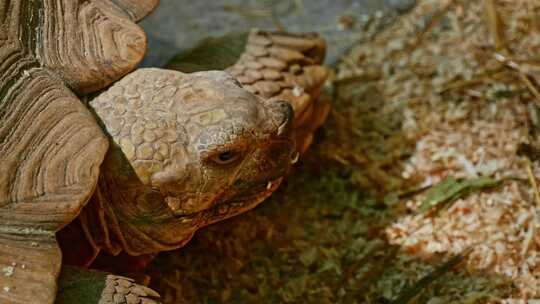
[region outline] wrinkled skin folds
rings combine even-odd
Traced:
[[[113,256],[123,251],[131,255],[143,255],[178,248],[187,242],[198,228],[230,217],[252,208],[269,196],[278,186],[296,157],[293,129],[294,114],[290,105],[283,101],[267,101],[243,89],[240,84],[225,72],[213,71],[185,74],[174,71],[155,69],[140,69],[128,75],[92,101],[90,105],[110,140],[110,148],[101,167],[101,174],[96,193],[80,215],[80,222],[87,238],[97,252],[103,250]]]

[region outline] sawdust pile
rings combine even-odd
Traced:
[[[424,186],[434,185],[448,177],[469,179],[487,176],[499,179],[513,178],[495,189],[478,191],[459,199],[448,208],[436,213],[421,213],[418,209],[426,195],[418,195],[405,202],[411,213],[398,219],[385,230],[390,244],[400,245],[404,252],[417,256],[427,256],[442,252],[458,254],[472,247],[467,259],[467,267],[471,272],[486,271],[504,275],[512,279],[517,287],[516,300],[540,296],[540,201],[535,196],[535,179],[540,177],[540,166],[538,162],[538,118],[540,67],[540,2],[520,0],[479,1],[459,0],[454,1],[424,0],[408,15],[400,19],[370,42],[360,46],[342,64],[337,78],[378,77],[378,85],[387,100],[403,106],[405,117],[403,127],[416,144],[413,154],[406,164],[401,176]],[[534,172],[534,179],[527,170]]]

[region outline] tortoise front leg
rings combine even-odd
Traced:
[[[155,304],[159,303],[159,294],[149,288],[135,283],[133,279],[114,275],[104,272],[91,270],[70,266],[63,266],[58,283],[58,292],[55,304],[70,304],[74,303],[85,304]]]

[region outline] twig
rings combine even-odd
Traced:
[[[527,164],[527,172],[529,180],[534,192],[537,205],[538,208],[540,208],[540,193],[539,193],[537,184],[536,179],[532,170],[531,162],[528,159]],[[529,249],[532,239],[533,239],[536,232],[535,226],[534,225],[532,221],[529,225],[529,228],[527,232],[527,236],[524,242],[524,245],[522,251],[522,256],[526,255]],[[535,218],[537,217],[537,213],[533,213],[535,214]]]
[[[533,94],[535,98],[535,102],[538,107],[540,107],[540,92],[531,81],[527,72],[523,71],[523,70],[519,64],[513,60],[500,53],[494,53],[494,58],[509,68],[518,72],[520,79],[527,87],[529,91]]]
[[[505,45],[504,29],[495,5],[494,0],[485,0],[486,17],[491,36],[497,50],[500,50],[505,53],[509,52]],[[519,64],[500,53],[495,53],[494,56],[497,61],[504,63],[508,67],[518,72],[520,80],[526,85],[529,90],[534,96],[536,105],[540,107],[540,92],[536,88],[529,78],[528,73],[524,72]]]
[[[527,87],[535,97],[535,102],[538,107],[540,107],[540,93],[531,81],[528,76],[523,73],[520,71],[519,75],[521,80],[525,83]]]
[[[461,89],[472,86],[478,85],[504,77],[504,75],[507,71],[503,65],[500,65],[497,67],[475,76],[472,79],[468,80],[459,79],[459,80],[448,82],[442,86],[442,88],[438,90],[439,94],[450,91]]]
[[[455,1],[454,0],[450,0],[443,8],[436,12],[435,13],[430,19],[425,27],[421,32],[417,34],[413,42],[407,47],[407,52],[405,52],[409,54],[413,51],[421,44],[426,34],[431,31],[431,30],[441,19],[444,15],[446,15],[450,8],[454,3]]]
[[[463,262],[466,257],[471,253],[474,247],[472,245],[462,253],[451,258],[446,262],[422,278],[412,286],[405,288],[395,300],[390,303],[395,304],[405,304],[410,303],[412,299],[419,295],[425,288],[436,280],[441,278],[444,275]]]
[[[490,32],[490,36],[491,36],[496,49],[499,50],[504,48],[506,41],[504,33],[504,29],[501,23],[502,23],[499,14],[498,14],[494,0],[485,0],[485,7],[484,5],[485,10],[487,26]]]
[[[536,179],[533,173],[532,168],[530,161],[528,161],[527,164],[527,172],[529,179],[529,181],[534,190],[535,198],[538,208],[540,208],[540,193],[539,193],[537,184]]]

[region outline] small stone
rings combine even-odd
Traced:
[[[5,292],[9,293],[11,289],[9,286],[4,286],[3,288],[4,292]]]
[[[3,272],[5,277],[9,277],[13,275],[14,271],[14,267],[12,266],[9,266],[2,268],[2,272]]]

